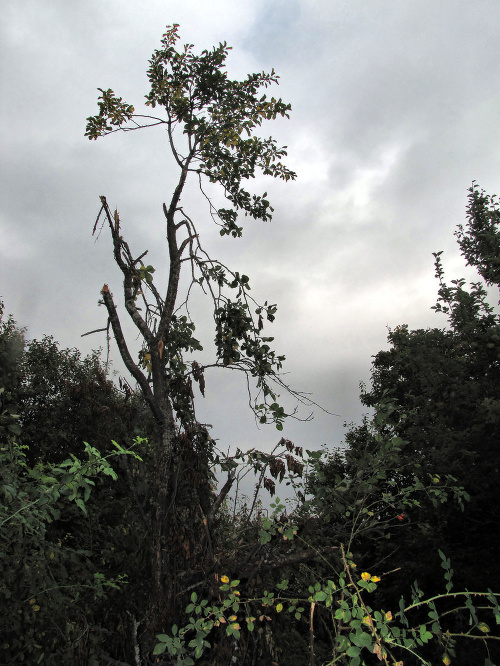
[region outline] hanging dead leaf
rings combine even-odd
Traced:
[[[285,463],[279,458],[274,458],[269,465],[269,470],[271,474],[275,479],[279,477],[279,481],[282,482],[286,472]]]
[[[275,482],[267,477],[265,477],[263,482],[264,488],[270,492],[271,496],[274,496],[276,487]]]

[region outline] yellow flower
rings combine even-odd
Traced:
[[[34,598],[33,598],[29,600],[29,603],[32,605],[36,603],[36,599]]]
[[[229,621],[232,622],[236,621],[237,620],[237,616],[235,615],[233,615],[229,617]]]
[[[371,575],[367,572],[363,572],[361,575],[362,580],[367,581],[369,581],[371,579]]]
[[[372,582],[380,582],[381,580],[381,578],[377,576],[372,576],[371,578]]]
[[[363,618],[363,623],[369,626],[373,626],[373,622],[371,616],[368,615]]]
[[[385,615],[385,617],[387,621],[391,621],[393,618],[392,614],[389,610]]]
[[[238,630],[240,629],[240,625],[237,623],[235,623],[232,625],[233,629]]]
[[[224,574],[221,578],[221,582],[224,584],[230,583],[229,582],[229,577],[225,575]]]
[[[36,612],[40,610],[40,606],[36,605],[33,606],[33,611]]]
[[[236,596],[240,596],[240,592],[237,590],[236,590],[232,593]]]
[[[451,662],[451,660],[448,655],[445,655],[443,658],[443,662],[445,665],[446,666],[450,666]]]

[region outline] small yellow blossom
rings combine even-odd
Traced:
[[[393,618],[392,613],[393,612],[389,611],[385,614],[385,617],[387,621],[391,621]]]
[[[372,576],[371,579],[372,582],[380,582],[381,580],[381,578],[377,576]]]
[[[234,590],[233,594],[236,596],[240,596],[240,592],[238,590]]]
[[[371,575],[367,572],[363,572],[361,575],[362,580],[367,581],[369,581],[371,579]]]
[[[448,655],[445,655],[443,658],[443,662],[445,665],[446,666],[450,666],[451,662],[451,660]]]
[[[36,599],[34,598],[33,598],[29,600],[29,603],[32,605],[36,603]]]
[[[368,615],[363,618],[363,623],[371,627],[372,625],[373,627],[373,622],[371,616]]]
[[[233,615],[229,617],[229,621],[232,622],[236,621],[237,620],[237,616],[235,615]]]
[[[32,607],[34,612],[38,612],[40,610],[40,606],[36,605],[35,605]]]
[[[232,628],[236,630],[240,630],[240,625],[238,623],[234,623],[232,626]]]
[[[230,583],[229,582],[229,577],[225,575],[224,574],[221,578],[221,582],[224,584]]]

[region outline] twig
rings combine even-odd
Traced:
[[[96,329],[85,333],[80,335],[83,337],[96,333],[101,332],[108,331],[108,326],[104,328],[102,328]]]

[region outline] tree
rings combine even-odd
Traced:
[[[448,327],[409,331],[404,325],[389,333],[390,350],[378,353],[374,360],[371,390],[362,396],[363,404],[375,406],[388,391],[399,406],[393,416],[399,435],[409,443],[405,453],[421,465],[422,473],[430,473],[440,469],[454,475],[472,497],[465,516],[448,517],[448,537],[454,541],[454,548],[471,576],[485,584],[496,571],[495,560],[485,556],[480,572],[474,564],[479,544],[488,545],[485,551],[491,553],[492,539],[498,532],[499,521],[495,507],[498,499],[497,473],[500,466],[500,353],[500,318],[489,300],[484,284],[479,280],[467,288],[462,278],[446,284],[440,252],[435,254],[436,276],[439,281],[438,300],[434,309],[448,318]],[[466,228],[460,225],[457,235],[462,254],[492,284],[499,284],[496,268],[499,249],[499,211],[495,201],[474,185],[470,188]]]
[[[489,196],[473,182],[472,186],[469,190],[469,201],[467,211],[467,226],[465,230],[463,225],[459,225],[456,234],[461,251],[468,264],[477,268],[479,273],[488,285],[500,286],[500,210],[495,196]]]
[[[402,568],[394,579],[395,588],[402,591],[407,583],[417,577],[425,588],[437,589],[441,575],[439,558],[431,559],[428,554],[441,548],[451,560],[458,579],[470,589],[498,588],[497,552],[499,548],[498,491],[498,473],[500,462],[500,318],[481,279],[468,286],[462,278],[446,282],[439,252],[434,255],[439,288],[435,311],[448,319],[444,327],[411,330],[401,325],[389,332],[390,349],[376,354],[373,364],[371,388],[360,395],[363,403],[379,412],[388,401],[393,405],[379,435],[397,437],[402,443],[399,459],[385,478],[397,479],[399,487],[410,482],[414,474],[424,483],[435,478],[438,487],[450,474],[469,496],[463,511],[452,502],[436,506],[422,501],[401,511],[401,525],[395,524],[388,540],[373,539],[369,556]],[[491,286],[500,284],[497,267],[500,248],[498,228],[500,217],[498,203],[473,184],[469,191],[466,225],[459,226],[457,236],[462,254]],[[357,479],[364,462],[375,456],[374,471],[383,463],[378,440],[366,418],[364,424],[349,429],[346,439],[348,447],[342,459],[332,458],[322,469],[326,479],[320,486],[335,485],[332,480],[337,475],[346,475],[354,489],[360,485]],[[472,663],[472,652],[463,650],[461,663]],[[394,593],[389,589],[381,599],[387,606]],[[422,573],[422,561],[428,564]]]
[[[27,454],[29,462],[60,462],[71,453],[79,455],[83,441],[88,441],[104,452],[109,452],[113,438],[125,445],[137,434],[147,438],[151,418],[142,398],[121,379],[119,388],[106,375],[106,367],[98,352],[94,352],[83,358],[77,349],[60,349],[57,343],[49,336],[45,336],[40,340],[27,340],[19,367],[21,374],[16,393],[24,444],[29,447]]]
[[[18,328],[13,318],[2,319],[3,305],[0,301],[0,355],[2,359],[0,382],[1,411],[0,423],[0,557],[2,564],[0,583],[0,663],[97,664],[108,632],[116,615],[116,595],[127,572],[134,574],[139,568],[120,525],[115,526],[109,516],[113,510],[126,522],[133,514],[123,488],[129,489],[122,476],[120,487],[110,490],[119,477],[108,461],[118,455],[122,461],[129,449],[118,444],[109,445],[110,453],[103,457],[97,449],[83,442],[66,441],[66,458],[61,457],[62,449],[52,450],[50,445],[61,444],[53,418],[55,411],[47,408],[47,399],[65,404],[63,374],[75,388],[75,374],[88,368],[78,355],[59,351],[50,338],[50,364],[45,364],[43,374],[40,365],[28,362],[31,372],[27,374],[24,331]],[[48,386],[56,376],[59,382],[36,403],[21,404],[19,394],[34,396],[43,385],[39,373],[48,379]],[[35,427],[46,439],[37,449],[30,464],[29,445],[20,443],[27,428],[27,439],[31,439]],[[128,581],[136,588],[137,576],[132,574]],[[114,542],[122,558],[113,558]],[[38,350],[37,340],[26,344]],[[134,525],[136,536],[141,530]]]
[[[264,319],[272,323],[277,309],[273,304],[258,305],[250,295],[249,278],[223,265],[204,251],[198,228],[180,201],[188,178],[196,178],[208,204],[208,211],[222,236],[241,237],[243,229],[237,224],[239,212],[256,220],[269,221],[273,211],[266,194],[251,194],[242,184],[260,173],[287,181],[296,177],[280,160],[287,154],[272,138],[263,139],[255,133],[263,121],[288,116],[291,107],[280,99],[259,96],[259,90],[279,81],[275,72],[250,74],[244,81],[230,80],[224,68],[229,49],[225,42],[196,56],[190,43],[177,52],[178,26],[174,25],[163,35],[162,48],[154,51],[147,74],[151,85],[145,103],[159,115],[140,115],[111,90],[100,89],[99,114],[88,119],[86,133],[90,140],[118,131],[133,131],[157,125],[167,130],[170,151],[180,173],[169,203],[162,206],[167,226],[169,277],[163,291],[153,281],[154,266],[145,264],[146,252],[135,255],[125,240],[118,210],[112,211],[105,197],[101,195],[101,209],[94,228],[94,233],[102,213],[112,235],[114,259],[123,274],[124,306],[143,340],[138,358],[134,358],[127,345],[113,296],[107,284],[101,291],[110,326],[125,366],[138,384],[155,420],[154,454],[156,474],[152,494],[154,510],[152,542],[153,602],[151,626],[175,618],[180,579],[186,588],[211,567],[203,558],[210,549],[210,533],[216,513],[234,481],[234,469],[216,497],[210,465],[220,460],[206,426],[197,422],[193,401],[193,383],[204,393],[206,368],[227,366],[245,373],[250,391],[254,382],[251,404],[260,423],[274,422],[279,431],[287,414],[279,403],[275,385],[286,388],[279,374],[284,358],[269,347],[274,338],[263,335]],[[196,286],[212,299],[215,328],[216,359],[213,364],[202,366],[191,355],[203,348],[194,336],[195,326],[187,309],[188,298]],[[216,208],[203,189],[206,182],[220,184],[229,207]],[[186,294],[179,292],[182,271],[192,276]],[[195,571],[194,581],[186,574]]]

